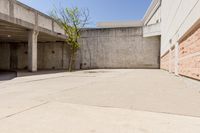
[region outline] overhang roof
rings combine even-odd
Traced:
[[[21,26],[14,24],[10,23],[0,20],[0,42],[28,42],[28,29],[25,28]],[[40,32],[38,38],[38,42],[49,42],[64,41],[64,39],[54,36],[51,35],[43,32]]]

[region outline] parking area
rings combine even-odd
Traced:
[[[71,73],[65,72],[54,72],[50,74],[46,72],[38,72],[33,75],[26,73],[17,73],[20,77],[10,80],[0,82],[0,132],[5,133],[20,133],[24,132],[31,133],[64,133],[68,132],[73,133],[77,133],[81,132],[86,133],[128,133],[132,132],[141,133],[153,133],[157,132],[162,133],[166,132],[175,133],[179,132],[184,133],[192,132],[195,133],[200,133],[200,82],[186,78],[181,77],[177,77],[162,70],[156,69],[150,70],[137,69],[133,70],[129,69],[100,69],[98,70],[93,70],[79,71]]]

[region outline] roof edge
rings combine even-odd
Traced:
[[[96,24],[97,28],[116,28],[131,27],[142,27],[143,25],[143,21],[139,20],[140,21],[120,21],[106,22],[99,22]]]
[[[150,20],[151,18],[160,6],[161,4],[161,0],[153,0],[150,5],[145,14],[142,20],[145,25],[146,20],[147,22],[149,18]]]

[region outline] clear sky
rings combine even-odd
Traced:
[[[53,9],[54,5],[58,7],[61,5],[63,7],[73,7],[77,6],[80,8],[88,8],[90,12],[91,24],[91,26],[95,26],[96,22],[109,21],[122,21],[137,20],[142,19],[144,15],[152,0],[17,0],[36,9],[42,12],[47,14]]]

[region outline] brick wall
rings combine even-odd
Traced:
[[[161,57],[161,67],[160,65],[161,69],[166,70],[168,71],[169,69],[169,56],[170,58],[169,50],[165,55]]]
[[[200,27],[199,27],[189,35],[181,42],[180,41],[179,48],[179,74],[181,75],[190,77],[196,79],[200,80]]]
[[[174,47],[171,51],[170,57],[171,55],[171,61],[170,59],[171,63],[170,61],[171,68],[171,72],[174,73],[175,73],[175,49]]]

